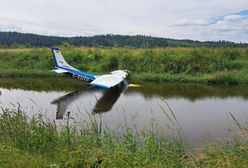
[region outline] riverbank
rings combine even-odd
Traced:
[[[118,69],[128,69],[130,73],[129,81],[172,82],[199,83],[212,84],[239,85],[248,85],[248,79],[247,75],[248,69],[248,49],[244,48],[169,48],[147,49],[108,48],[77,48],[73,47],[65,48],[62,47],[61,50],[67,61],[73,66],[83,71],[99,74],[109,72]],[[29,77],[36,77],[40,78],[44,77],[59,78],[62,76],[50,71],[54,68],[52,55],[49,48],[35,48],[33,49],[0,49],[0,78],[6,78]]]
[[[27,118],[20,109],[17,110],[4,110],[0,117],[0,130],[1,134],[0,141],[0,154],[5,157],[0,157],[0,167],[7,167],[79,167],[83,166],[88,167],[176,167],[244,167],[248,165],[248,152],[247,148],[248,144],[247,137],[248,133],[247,128],[242,126],[237,123],[240,128],[239,132],[232,132],[234,139],[226,139],[224,144],[219,146],[211,145],[202,148],[192,149],[188,149],[182,138],[174,139],[167,137],[159,138],[152,134],[140,135],[137,137],[130,129],[126,128],[126,132],[121,135],[116,135],[103,128],[98,119],[93,116],[89,116],[89,122],[84,122],[81,130],[77,131],[69,123],[74,121],[67,116],[65,128],[59,131],[56,125],[51,121],[46,121],[44,116],[40,116],[32,119]]]

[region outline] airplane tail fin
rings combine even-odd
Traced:
[[[67,68],[76,70],[74,69],[76,68],[74,68],[67,63],[64,58],[60,50],[58,49],[60,48],[52,48],[52,51],[54,59],[55,67],[58,68]]]

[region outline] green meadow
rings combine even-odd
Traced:
[[[61,50],[68,63],[80,70],[96,74],[100,74],[112,71],[118,69],[125,69],[130,71],[130,76],[129,80],[134,81],[169,82],[179,82],[202,83],[233,85],[248,84],[248,79],[247,75],[248,69],[248,48],[166,48],[144,49],[120,48],[97,48],[61,47]],[[40,78],[44,77],[59,78],[64,76],[62,75],[58,75],[51,72],[54,66],[52,54],[49,48],[24,48],[20,49],[0,49],[0,77],[12,78],[21,77],[27,77]]]

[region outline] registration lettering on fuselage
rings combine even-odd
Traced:
[[[76,74],[73,74],[72,76],[77,79],[81,81],[89,82],[89,79],[87,77]]]

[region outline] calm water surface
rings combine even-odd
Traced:
[[[104,89],[92,88],[77,90],[71,92],[61,91],[57,91],[41,92],[29,90],[13,89],[7,89],[0,86],[0,106],[4,108],[16,108],[18,102],[29,116],[33,116],[42,113],[50,120],[56,120],[59,124],[63,123],[67,112],[70,111],[73,118],[74,124],[86,119],[91,114],[100,117],[105,126],[111,130],[121,130],[126,126],[133,129],[136,133],[153,131],[159,136],[176,136],[178,129],[191,146],[197,146],[211,142],[216,142],[224,137],[228,136],[228,128],[238,129],[234,122],[229,115],[229,111],[238,119],[241,124],[247,124],[248,118],[248,88],[243,87],[210,86],[194,84],[144,84],[139,88],[116,88],[108,90]]]

